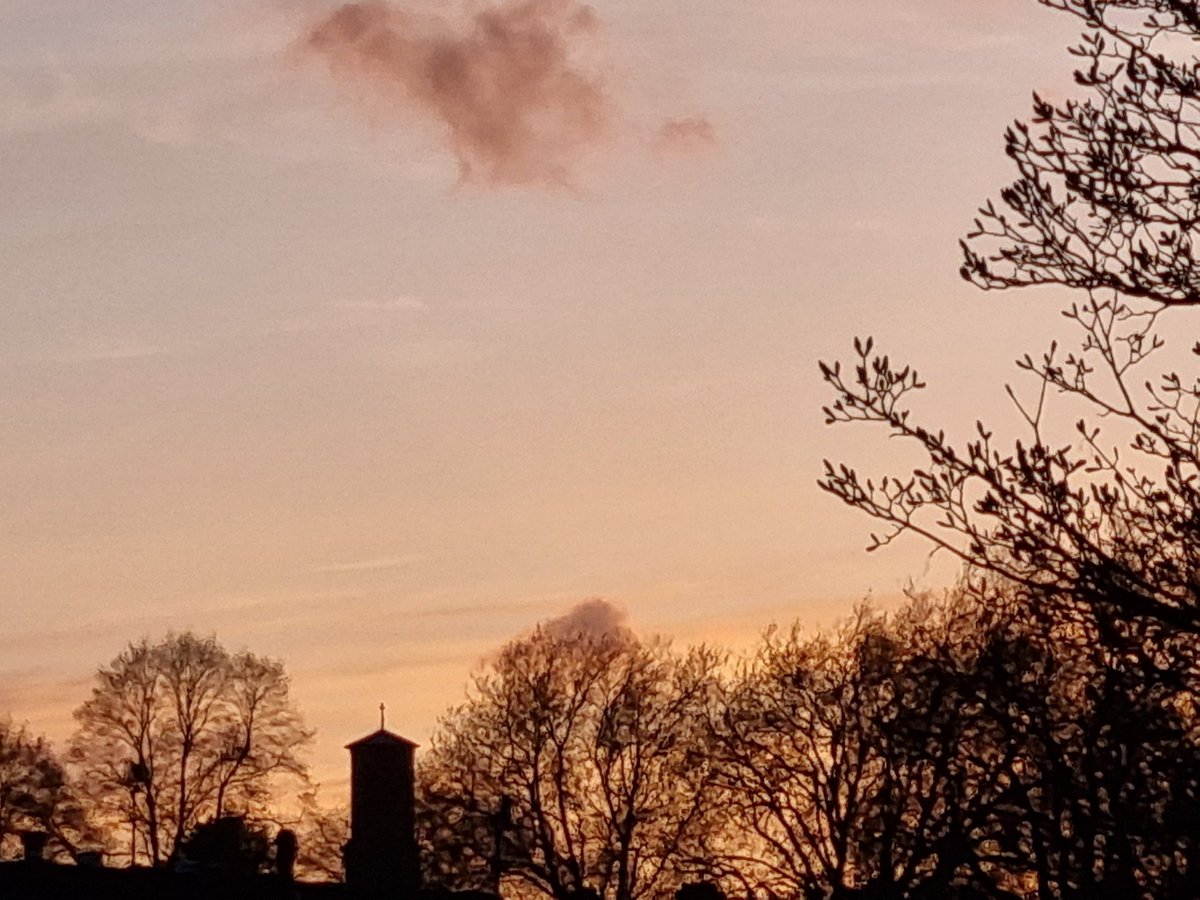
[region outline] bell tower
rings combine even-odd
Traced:
[[[384,721],[384,707],[380,704],[380,729],[346,746],[351,757],[351,797],[350,838],[344,849],[344,867],[348,886],[359,891],[415,900],[421,881],[418,847],[415,834],[414,755],[416,744],[387,730]]]

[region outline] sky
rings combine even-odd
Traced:
[[[846,357],[853,336],[867,333],[919,367],[931,385],[920,412],[960,434],[979,416],[1015,428],[1003,391],[1014,358],[1066,332],[1052,301],[1038,294],[984,295],[958,279],[958,243],[977,206],[1011,178],[1001,139],[1006,124],[1027,113],[1031,89],[1069,92],[1073,24],[1028,0],[693,0],[686,4],[624,0],[345,5],[308,0],[3,0],[0,20],[0,712],[63,743],[96,670],[134,639],[190,628],[287,662],[297,703],[319,734],[312,758],[319,777],[335,788],[345,780],[343,744],[372,729],[382,700],[392,728],[423,744],[489,651],[535,624],[596,596],[620,606],[638,631],[744,647],[772,621],[828,622],[862,599],[947,584],[955,568],[913,541],[865,554],[871,524],[816,488],[823,457],[890,472],[903,463],[879,436],[824,427],[817,359]]]

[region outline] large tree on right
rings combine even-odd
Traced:
[[[913,368],[894,363],[869,340],[858,340],[850,363],[822,362],[822,373],[836,395],[825,410],[830,423],[866,423],[916,447],[924,462],[901,476],[866,477],[849,465],[826,461],[822,487],[884,524],[871,540],[873,549],[911,532],[962,558],[968,565],[998,574],[1034,593],[1049,613],[1083,599],[1112,639],[1140,657],[1151,655],[1164,630],[1200,633],[1200,382],[1179,364],[1155,365],[1168,352],[1163,335],[1197,334],[1189,307],[1200,303],[1194,243],[1200,229],[1200,5],[1192,0],[1042,0],[1043,4],[1080,18],[1086,32],[1072,52],[1080,58],[1074,95],[1057,103],[1035,96],[1033,117],[1009,129],[1006,148],[1017,169],[1017,180],[984,206],[964,244],[963,276],[986,289],[1054,285],[1073,296],[1065,313],[1075,326],[1079,344],[1067,351],[1054,344],[1016,363],[1031,380],[1028,390],[1008,390],[1029,427],[1021,439],[1003,440],[981,422],[974,437],[958,443],[937,426],[919,423],[910,411],[911,396],[926,386]]]
[[[1055,284],[1168,306],[1200,304],[1200,280],[1194,246],[1200,215],[1200,74],[1195,53],[1200,35],[1200,5],[1193,0],[1041,0],[1043,5],[1072,14],[1086,26],[1085,36],[1071,51],[1083,61],[1075,73],[1082,96],[1055,104],[1035,95],[1033,120],[1015,124],[1006,134],[1007,151],[1018,171],[1018,179],[1001,193],[1001,204],[987,203],[965,245],[964,275],[985,287]]]

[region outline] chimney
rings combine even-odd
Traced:
[[[344,850],[344,862],[347,885],[358,892],[386,894],[414,900],[421,883],[418,848],[415,834],[414,751],[418,745],[384,729],[381,715],[381,729],[346,746],[351,756],[351,801],[350,838]]]
[[[49,837],[48,833],[32,830],[22,830],[19,834],[22,846],[22,859],[29,863],[39,863],[44,861],[45,848]]]
[[[294,873],[295,863],[298,851],[298,842],[295,833],[289,829],[282,829],[277,834],[274,843],[275,847],[274,870],[279,879],[288,882],[294,881]]]

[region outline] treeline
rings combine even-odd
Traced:
[[[467,703],[448,716],[421,767],[430,876],[454,886],[500,886],[516,894],[632,900],[670,895],[685,880],[716,885],[728,894],[804,898],[1192,898],[1200,896],[1197,649],[1200,632],[1200,377],[1176,355],[1164,371],[1155,369],[1167,336],[1196,335],[1189,310],[1200,305],[1200,55],[1200,14],[1195,0],[1040,0],[1082,25],[1074,90],[1057,102],[1035,95],[1033,116],[1005,133],[1016,179],[981,207],[962,244],[962,276],[984,289],[1041,288],[1073,292],[1064,313],[1078,340],[1018,359],[1027,390],[1007,386],[1023,434],[1007,439],[981,421],[965,441],[918,417],[922,377],[860,338],[849,361],[820,364],[832,395],[824,411],[830,425],[867,428],[918,455],[917,467],[863,475],[849,462],[827,461],[821,487],[875,521],[872,549],[911,535],[964,560],[967,582],[937,603],[922,597],[887,617],[863,611],[834,633],[771,632],[744,661],[704,648],[681,651],[619,631],[543,629],[510,645],[477,681]],[[985,353],[988,334],[955,336]]]
[[[633,900],[671,897],[684,883],[710,883],[731,896],[806,898],[1194,897],[1200,894],[1200,725],[1196,642],[1097,614],[1094,604],[1030,605],[1020,590],[970,578],[943,598],[916,597],[886,615],[863,608],[834,630],[808,633],[798,626],[767,631],[753,652],[739,658],[711,646],[676,648],[661,639],[642,640],[608,616],[566,617],[511,642],[474,678],[466,702],[446,714],[418,764],[419,823],[426,882],[454,889],[497,889],[510,898]],[[91,697],[75,711],[79,727],[62,759],[20,727],[0,726],[0,825],[4,856],[14,856],[19,831],[44,830],[60,859],[102,848],[113,864],[174,865],[203,851],[205,827],[226,815],[245,819],[247,869],[267,867],[272,837],[284,826],[299,832],[301,877],[339,878],[347,814],[318,805],[301,752],[313,737],[294,708],[282,664],[249,653],[229,654],[214,639],[185,634],[132,645],[99,673]],[[285,791],[300,792],[303,802],[280,803]]]
[[[1152,638],[1081,606],[1034,610],[1017,591],[975,580],[937,602],[920,597],[887,616],[863,609],[836,631],[809,635],[798,627],[769,631],[751,656],[737,661],[703,646],[680,652],[661,642],[639,642],[629,631],[541,630],[510,644],[477,680],[468,702],[447,716],[420,768],[428,877],[450,887],[502,888],[506,895],[623,900],[671,896],[683,882],[712,882],[731,896],[809,898],[1194,897],[1200,894],[1200,754],[1195,641]]]

